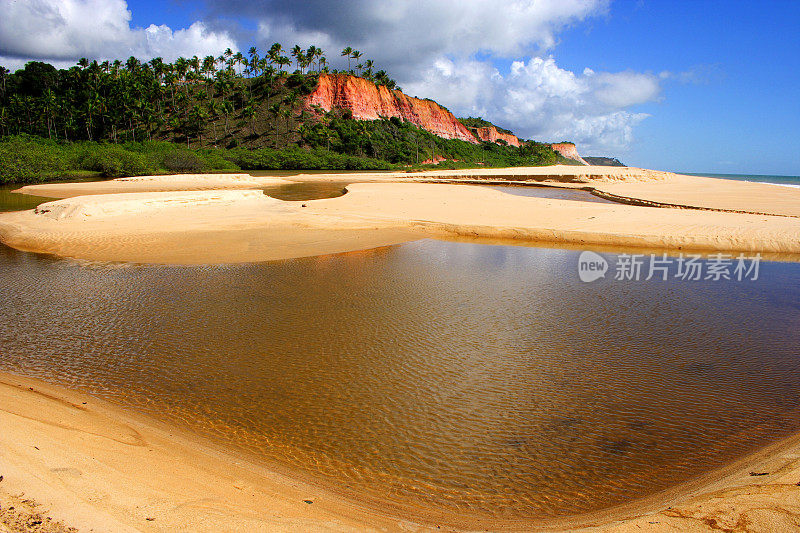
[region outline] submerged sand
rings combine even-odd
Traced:
[[[36,380],[0,373],[0,468],[4,478],[0,485],[0,505],[27,500],[28,507],[0,515],[0,519],[11,522],[32,512],[80,531],[408,531],[461,530],[459,526],[468,523],[470,528],[518,531],[580,529],[621,532],[633,531],[792,530],[800,526],[799,486],[800,472],[800,438],[794,437],[702,479],[623,508],[549,522],[472,520],[464,516],[436,516],[422,509],[400,513],[389,505],[380,509],[344,498],[336,493],[250,462],[246,458],[215,448],[194,435],[129,412],[96,398]]]
[[[152,177],[107,182],[29,186],[23,192],[66,199],[41,205],[37,210],[0,214],[0,241],[19,249],[85,259],[166,263],[215,263],[268,260],[359,250],[426,237],[504,239],[508,242],[589,247],[638,247],[657,250],[800,254],[800,190],[631,169],[549,167],[543,168],[347,175],[353,183],[343,198],[287,203],[267,197],[258,189],[286,181],[280,178],[200,176]],[[0,375],[0,505],[7,509],[10,501],[34,500],[47,515],[83,530],[110,531],[310,531],[428,531],[447,524],[463,525],[463,517],[440,518],[422,512],[393,512],[389,506],[378,510],[216,449],[190,435],[90,397],[25,378]],[[547,524],[470,522],[472,528],[524,530],[585,527],[605,531],[657,531],[725,529],[789,530],[800,527],[800,437],[794,437],[713,475],[630,506]],[[566,187],[580,187],[638,202],[681,207],[685,209],[592,203],[514,196],[486,188],[455,184],[417,183],[425,180],[532,181]],[[342,180],[342,174],[291,177],[291,181]]]
[[[653,251],[800,254],[800,189],[686,176],[639,169],[565,166],[414,173],[348,174],[348,194],[340,198],[284,203],[247,188],[279,178],[214,175],[130,178],[108,182],[26,186],[21,191],[37,195],[55,195],[65,199],[41,205],[36,211],[0,214],[0,241],[18,249],[84,259],[160,263],[210,263],[272,260],[349,251],[397,243],[422,237],[504,239],[518,243],[576,246],[642,248]],[[486,188],[455,184],[454,180],[490,181],[522,179],[543,184],[585,188],[629,203],[607,204],[515,196]],[[292,181],[342,180],[342,174],[292,176]],[[109,191],[130,191],[125,194],[105,194]],[[419,183],[432,180],[450,183]]]

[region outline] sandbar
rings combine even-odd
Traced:
[[[214,190],[200,191],[111,194],[69,198],[40,205],[36,210],[6,213],[0,225],[0,240],[18,250],[47,253],[84,260],[172,264],[232,263],[276,260],[354,251],[396,244],[419,238],[421,233],[399,223],[355,216],[312,214],[299,202],[285,202],[268,197],[259,190]]]
[[[696,252],[800,254],[800,189],[609,167],[540,167],[525,169],[312,175],[292,176],[290,182],[324,180],[351,181],[346,196],[322,200],[286,202],[265,196],[260,188],[288,182],[284,178],[212,175],[140,178],[105,182],[27,186],[22,192],[63,199],[41,205],[35,210],[0,214],[0,241],[19,249],[89,260],[185,264],[263,261],[360,250],[425,238],[477,239],[601,248],[616,247]],[[76,391],[18,376],[0,373],[0,508],[8,508],[10,502],[35,501],[46,515],[82,530],[109,531],[406,531],[457,530],[465,520],[411,512],[357,502],[310,482],[249,461],[229,450],[221,450],[191,434]],[[627,506],[546,523],[474,521],[468,527],[519,531],[587,528],[594,531],[704,531],[710,529],[790,530],[800,528],[800,438],[798,434],[716,472]],[[579,187],[629,200],[630,204],[605,204],[515,196],[485,187],[463,185],[463,181],[482,183],[515,181],[562,187]]]
[[[282,177],[257,177],[244,173],[237,174],[183,174],[129,177],[98,181],[52,183],[23,186],[14,192],[52,198],[68,198],[77,196],[122,193],[226,189],[253,189],[294,183],[293,181]]]
[[[445,179],[446,172],[409,179],[384,175],[376,183],[373,175],[355,176],[344,197],[300,202],[279,201],[264,195],[260,190],[239,189],[105,194],[74,196],[40,205],[36,210],[0,214],[0,241],[17,249],[83,259],[153,263],[218,263],[273,260],[357,250],[427,237],[450,238],[505,239],[512,243],[569,246],[636,248],[674,252],[758,253],[800,255],[800,216],[793,215],[800,203],[800,189],[699,178],[697,191],[678,176],[653,171],[616,174],[591,177],[591,188],[625,186],[633,190],[612,189],[619,193],[657,196],[663,184],[676,179],[684,191],[668,199],[696,206],[682,209],[635,205],[594,203],[510,195],[489,188],[451,183],[419,183],[423,180]],[[746,197],[760,214],[739,211],[730,191],[741,185],[751,191]],[[584,184],[583,177],[564,167],[565,185]],[[724,194],[709,194],[710,182],[720,182]],[[36,185],[24,189],[38,196],[47,192]],[[215,176],[191,178],[205,188],[204,179],[219,180]],[[299,181],[320,179],[316,176],[292,176]],[[59,195],[69,195],[70,184],[63,184]],[[129,182],[120,181],[112,187],[125,189]],[[519,174],[531,169],[512,169]],[[144,183],[165,181],[151,178]]]

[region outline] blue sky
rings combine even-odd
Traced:
[[[628,161],[632,164],[689,171],[728,173],[743,172],[800,175],[800,31],[800,1],[751,2],[730,0],[723,2],[699,1],[613,2],[609,15],[575,27],[561,34],[555,54],[563,68],[579,69],[586,65],[602,70],[616,71],[625,69],[682,72],[697,71],[699,79],[688,82],[676,80],[665,83],[660,101],[641,105],[639,109],[652,115],[638,126]]]
[[[460,115],[481,115],[528,138],[546,141],[574,140],[583,154],[616,156],[630,165],[690,172],[800,174],[800,135],[796,126],[800,119],[800,38],[796,29],[800,15],[800,1],[614,0],[436,0],[340,0],[333,2],[322,0],[39,0],[35,3],[0,1],[0,63],[14,68],[31,59],[47,60],[64,67],[80,57],[139,57],[218,54],[227,45],[245,51],[253,44],[263,48],[274,42],[322,46],[335,61],[343,45],[352,45],[391,73],[409,94],[433,98]]]

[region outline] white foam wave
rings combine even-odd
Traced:
[[[779,186],[783,187],[800,188],[800,184],[791,184],[783,183],[763,182],[757,182],[758,183],[764,183],[766,184]],[[755,182],[753,182],[753,183],[757,183]]]

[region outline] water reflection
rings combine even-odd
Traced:
[[[800,270],[795,263],[764,263],[758,282],[600,281],[586,285],[577,280],[575,251],[444,242],[427,240],[363,252],[261,264],[189,267],[103,265],[53,259],[0,248],[0,368],[78,387],[190,427],[224,443],[367,497],[417,502],[434,508],[509,517],[559,516],[620,503],[689,478],[799,428],[800,384]]]
[[[2,185],[0,188],[0,212],[16,211],[23,210],[32,209],[44,202],[53,200],[48,198],[23,194],[11,192],[18,189],[22,185]]]
[[[544,186],[491,186],[490,188],[510,194],[521,196],[578,201],[598,203],[616,204],[617,203],[594,195],[587,191],[579,189]]]

